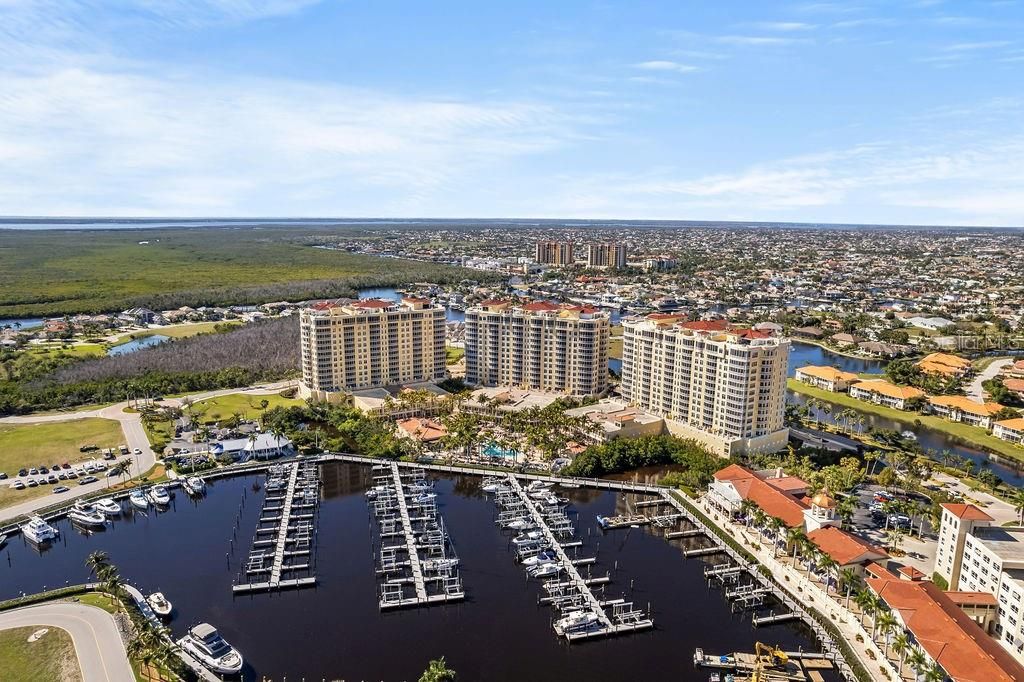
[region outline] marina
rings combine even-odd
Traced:
[[[235,594],[312,586],[317,582],[314,574],[316,519],[319,500],[319,467],[314,461],[272,466],[266,476],[266,495],[252,542],[252,549],[232,589]]]
[[[178,494],[167,511],[158,514],[126,512],[103,530],[87,534],[74,530],[66,519],[49,519],[60,531],[59,539],[40,551],[15,534],[0,552],[0,599],[90,579],[84,558],[95,549],[108,552],[123,576],[143,593],[163,592],[175,605],[166,623],[177,640],[196,624],[209,623],[246,658],[240,679],[417,679],[429,660],[443,655],[462,678],[498,681],[588,679],[596,682],[641,679],[652,682],[698,679],[686,650],[749,651],[757,638],[765,638],[789,651],[821,651],[808,629],[798,621],[754,629],[749,612],[733,613],[720,590],[708,590],[703,569],[724,562],[724,558],[685,559],[681,553],[695,538],[664,539],[664,530],[653,526],[601,534],[592,519],[622,513],[622,491],[610,482],[568,481],[581,487],[559,487],[558,495],[569,500],[568,517],[577,522],[575,536],[559,538],[568,558],[596,560],[577,569],[583,577],[601,581],[589,587],[610,616],[615,602],[641,604],[657,626],[626,636],[604,637],[578,645],[552,633],[559,612],[539,599],[549,597],[542,580],[527,578],[523,565],[511,560],[510,536],[495,528],[494,501],[480,490],[481,477],[424,466],[448,531],[457,544],[460,573],[467,583],[467,599],[442,607],[379,609],[380,579],[373,566],[379,549],[375,519],[368,521],[366,494],[379,474],[363,459],[348,461],[325,461],[320,465],[321,498],[317,516],[317,538],[331,538],[317,547],[316,585],[309,589],[273,590],[263,595],[233,594],[232,586],[248,556],[249,542],[230,539],[252,538],[264,509],[265,473],[253,473],[226,478],[207,476],[207,494],[200,499]],[[498,641],[512,641],[528,656],[492,656]],[[402,655],[393,655],[395,641],[402,641]],[[825,679],[838,682],[834,670]],[[518,478],[523,486],[535,478]],[[400,462],[403,472],[415,467]]]

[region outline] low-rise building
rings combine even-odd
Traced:
[[[884,550],[834,526],[828,526],[811,531],[807,535],[808,539],[814,543],[820,551],[826,554],[836,562],[836,571],[847,569],[852,570],[857,576],[863,576],[868,565],[875,562],[885,561],[890,557]]]
[[[593,432],[596,440],[607,441],[617,438],[631,438],[663,434],[665,426],[664,418],[647,413],[618,401],[606,399],[593,404],[567,410],[565,414],[571,417],[585,417],[595,424],[596,428]]]
[[[993,521],[992,517],[973,505],[948,503],[942,505],[942,510],[934,570],[950,587],[955,588],[959,583],[965,538],[977,528],[988,527]]]
[[[925,393],[921,390],[910,386],[899,386],[882,379],[874,379],[861,381],[849,387],[850,396],[859,399],[896,409],[902,410],[907,409],[906,405],[909,400],[916,398],[924,397]]]
[[[255,433],[246,438],[226,439],[210,445],[208,449],[209,454],[218,457],[225,455],[229,456],[238,461],[258,460],[269,459],[294,454],[293,444],[288,438],[269,433]]]
[[[828,366],[806,366],[795,369],[795,379],[813,386],[832,392],[846,392],[850,385],[859,381],[859,376],[855,373],[842,371],[837,368]]]
[[[438,446],[447,434],[446,428],[437,420],[421,417],[411,417],[397,421],[396,426],[396,433],[401,437],[409,439],[425,447]]]
[[[961,422],[987,429],[992,424],[992,417],[1003,409],[1003,405],[993,402],[977,402],[965,396],[953,395],[942,395],[928,398],[929,408],[935,413],[955,422]]]
[[[1015,443],[1024,445],[1024,418],[1014,418],[995,422],[992,427],[993,435],[1000,439]]]
[[[532,391],[509,387],[487,387],[473,391],[468,398],[459,405],[459,410],[465,412],[478,415],[483,417],[501,419],[509,414],[523,411],[533,408],[544,409],[561,397],[555,394]]]
[[[960,357],[946,353],[936,352],[924,357],[915,364],[922,371],[927,373],[944,375],[949,376],[964,376],[971,371],[972,365],[970,361]]]

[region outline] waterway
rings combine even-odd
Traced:
[[[155,346],[170,339],[168,336],[157,334],[147,336],[138,338],[122,344],[111,347],[107,352],[107,356],[113,356],[131,353],[147,348]]]
[[[10,319],[0,319],[0,328],[7,327],[14,329],[27,331],[42,326],[45,321],[41,318],[12,318]],[[16,326],[20,324],[20,327]]]
[[[493,501],[479,492],[479,477],[440,477],[434,490],[460,558],[468,600],[457,604],[383,613],[378,611],[369,515],[363,492],[371,482],[368,467],[334,462],[323,468],[324,498],[318,523],[317,588],[233,598],[230,584],[246,555],[264,492],[252,488],[262,477],[250,476],[215,481],[206,498],[195,503],[179,490],[168,513],[129,514],[105,530],[86,537],[61,520],[61,540],[41,555],[16,536],[0,554],[0,599],[89,579],[85,559],[91,551],[105,550],[125,577],[145,593],[162,590],[176,607],[170,626],[177,637],[197,622],[210,622],[246,656],[245,679],[329,679],[397,681],[417,679],[429,660],[443,655],[461,679],[503,682],[585,680],[596,682],[640,679],[650,681],[708,680],[707,672],[693,669],[691,658],[696,646],[711,652],[752,651],[755,640],[780,644],[788,650],[816,647],[800,623],[752,628],[749,613],[732,614],[720,591],[709,590],[703,580],[703,559],[683,559],[680,550],[704,539],[667,540],[637,528],[600,535],[594,515],[615,513],[620,497],[612,492],[581,489],[562,492],[573,500],[572,514],[584,543],[579,556],[598,556],[594,575],[614,571],[606,598],[623,596],[654,612],[655,630],[570,646],[553,634],[550,607],[536,605],[541,587],[513,562],[508,537],[495,527]]]

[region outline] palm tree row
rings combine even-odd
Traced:
[[[133,613],[132,622],[135,626],[134,635],[126,648],[129,658],[141,663],[143,674],[149,679],[162,679],[161,670],[171,670],[178,664],[172,643],[161,629],[153,625],[149,619],[138,617]],[[100,549],[89,554],[84,562],[91,572],[89,573],[97,578],[101,590],[107,595],[115,609],[120,612],[123,608],[126,584],[115,565],[110,562],[109,555]]]

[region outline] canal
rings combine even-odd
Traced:
[[[438,478],[435,490],[459,557],[468,600],[454,605],[384,613],[378,611],[368,509],[363,493],[371,482],[368,467],[332,462],[323,466],[324,497],[318,522],[317,588],[234,598],[230,586],[247,552],[264,492],[253,487],[263,477],[249,476],[215,481],[204,499],[194,502],[179,491],[168,513],[128,514],[104,531],[85,536],[61,520],[61,540],[41,555],[16,536],[0,554],[0,599],[89,579],[84,560],[91,551],[106,550],[123,575],[145,593],[162,590],[176,606],[171,626],[177,637],[190,625],[205,621],[215,625],[246,657],[245,679],[336,679],[396,682],[417,679],[429,660],[443,655],[463,680],[534,681],[708,680],[708,672],[694,669],[691,660],[696,646],[711,652],[751,651],[758,639],[791,650],[816,647],[800,623],[752,628],[749,612],[732,614],[720,591],[705,587],[702,559],[683,559],[680,550],[704,539],[667,540],[638,528],[600,535],[593,518],[622,511],[621,498],[613,492],[580,489],[561,492],[571,498],[583,556],[598,556],[595,575],[613,571],[606,598],[624,597],[647,610],[649,603],[656,626],[652,631],[569,646],[551,630],[552,609],[536,604],[541,589],[513,562],[508,537],[495,527],[493,501],[479,492],[479,477]]]

